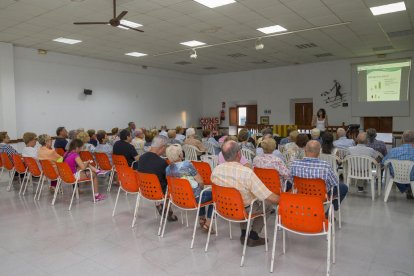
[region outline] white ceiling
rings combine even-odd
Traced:
[[[117,11],[128,10],[125,19],[142,24],[144,33],[102,25],[84,26],[74,26],[73,21],[108,21],[112,15],[112,0],[0,0],[0,41],[12,43],[17,46],[27,47],[121,62],[130,63],[196,74],[207,74],[267,68],[298,63],[307,63],[321,61],[414,50],[414,0],[405,0],[407,11],[373,17],[368,7],[392,3],[398,0],[237,0],[237,3],[211,9],[191,0],[118,0]],[[254,41],[245,42],[197,50],[198,60],[188,58],[191,51],[154,57],[157,54],[186,49],[180,42],[192,40],[198,40],[209,44],[213,44],[263,35],[256,28],[272,25],[281,25],[290,31],[350,21],[349,25],[263,39],[265,48],[259,52],[254,49]],[[51,41],[58,37],[65,37],[84,41],[75,45],[68,45]],[[125,56],[125,53],[134,51],[149,54],[140,58]],[[299,49],[295,44],[314,43],[318,47]],[[408,30],[405,35],[393,37],[387,33]],[[331,52],[332,56],[318,58],[314,55]],[[372,48],[390,46],[392,49],[376,51]],[[236,59],[227,55],[236,53],[245,55]],[[183,61],[192,63],[184,65],[175,64]],[[210,66],[218,69],[207,70]]]

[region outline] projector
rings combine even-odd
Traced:
[[[264,44],[262,43],[258,44],[256,44],[255,47],[256,50],[262,50],[264,48]]]

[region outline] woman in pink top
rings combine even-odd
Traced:
[[[79,154],[84,144],[80,139],[73,139],[69,145],[69,149],[65,154],[63,158],[65,163],[67,163],[76,177],[83,178],[87,177],[86,173],[84,170],[88,168],[92,170],[93,184],[95,196],[95,200],[98,201],[105,199],[106,197],[98,192],[98,183],[97,174],[101,174],[101,171],[90,165],[90,162],[83,162],[80,157]]]

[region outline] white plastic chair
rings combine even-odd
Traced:
[[[255,156],[255,152],[252,151],[246,148],[242,148],[241,150],[242,156],[246,158],[249,162],[251,165],[253,162],[253,160]]]
[[[349,150],[346,148],[337,148],[337,155],[338,157],[341,161],[345,159],[346,156],[350,154]]]
[[[391,166],[394,172],[394,176],[391,175],[389,171],[388,170],[389,176],[389,181],[386,183],[384,199],[384,202],[387,202],[393,183],[410,184],[411,188],[414,192],[414,181],[410,181],[411,172],[414,166],[414,162],[412,161],[404,160],[400,160],[390,159],[384,164],[389,167],[386,169],[390,170]]]
[[[345,171],[347,176],[346,179],[346,183],[349,187],[352,179],[363,180],[368,180],[371,184],[371,192],[372,200],[376,199],[375,198],[375,185],[376,179],[378,184],[378,195],[381,195],[381,175],[380,164],[373,158],[368,156],[354,155],[349,155],[345,157],[344,161],[346,169]]]
[[[213,144],[207,141],[203,141],[205,142],[202,142],[204,146],[207,149],[207,153],[211,155],[215,155],[215,152]]]
[[[211,170],[215,170],[214,169],[218,164],[218,156],[214,155],[203,155],[200,157],[201,161],[205,162],[209,164],[211,168]]]
[[[198,150],[195,146],[189,145],[183,145],[182,148],[185,154],[185,160],[193,161],[197,161],[197,153],[202,153],[202,152]]]

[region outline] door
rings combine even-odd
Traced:
[[[313,112],[313,103],[295,103],[295,125],[308,126],[310,126],[312,122]]]
[[[364,117],[364,129],[373,128],[379,133],[392,133],[393,126],[392,123],[392,117]]]

